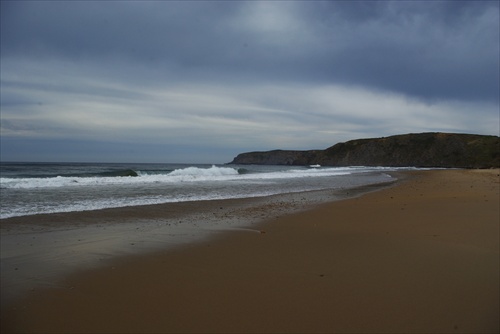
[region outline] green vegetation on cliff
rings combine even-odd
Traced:
[[[500,167],[500,137],[468,134],[440,133],[421,133],[419,134],[409,134],[378,138],[353,140],[343,143],[339,143],[324,150],[295,151],[285,150],[278,150],[262,152],[251,152],[239,154],[230,164],[262,164],[285,165],[308,165],[319,164],[323,166],[388,166],[395,167],[404,166],[458,168],[487,168]]]

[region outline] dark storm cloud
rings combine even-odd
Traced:
[[[161,80],[167,75],[172,79],[220,80],[291,81],[348,84],[383,90],[389,90],[424,99],[484,99],[496,101],[498,97],[498,41],[499,37],[498,2],[464,1],[427,2],[352,2],[334,1],[330,2],[83,2],[14,2],[2,3],[2,56],[7,57],[62,57],[76,61],[111,63],[116,60],[114,71],[134,71],[133,67],[127,69],[121,61],[155,69],[155,75],[133,76],[134,80]],[[262,15],[268,15],[269,19],[262,21]]]
[[[224,31],[217,32],[218,15],[224,17],[232,5],[222,6],[206,2],[188,2],[184,3],[168,2],[72,2],[66,1],[49,2],[32,2],[10,3],[2,5],[2,42],[5,47],[5,55],[22,54],[61,56],[69,58],[87,58],[116,57],[145,62],[184,62],[203,63],[212,56],[213,49],[223,45]],[[200,54],[201,50],[209,53],[204,55]]]
[[[359,84],[402,92],[406,94],[424,98],[483,99],[498,100],[498,41],[499,37],[498,2],[455,2],[451,1],[396,2],[336,2],[328,3],[328,8],[322,18],[325,22],[327,32],[324,41],[330,41],[332,45],[340,44],[339,48],[328,48],[329,56],[321,65],[331,77],[346,83]]]

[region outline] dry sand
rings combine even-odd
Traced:
[[[64,288],[32,291],[30,295],[2,311],[2,332],[121,332],[305,332],[488,333],[499,333],[499,256],[500,183],[499,170],[472,171],[446,170],[413,173],[410,178],[393,187],[357,198],[324,204],[309,211],[275,218],[260,225],[261,233],[233,232],[199,243],[150,255],[130,256],[107,267],[74,275],[63,281]]]

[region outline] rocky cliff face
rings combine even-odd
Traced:
[[[485,168],[500,167],[500,137],[464,134],[438,133],[422,133],[420,134],[410,134],[379,138],[354,140],[337,144],[324,150],[297,151],[279,150],[263,152],[252,152],[239,154],[231,163],[238,164],[306,165],[319,164],[323,166],[404,166],[458,168]]]

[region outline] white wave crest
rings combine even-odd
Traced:
[[[116,177],[65,177],[61,176],[45,178],[0,178],[0,188],[20,189],[51,188],[88,186],[111,185],[127,184],[162,183],[192,182],[229,179],[238,176],[238,171],[233,168],[213,166],[208,168],[189,167],[175,170],[168,174],[148,174],[138,173],[137,177],[128,176]]]
[[[236,168],[228,167],[219,167],[214,165],[210,168],[190,167],[174,170],[167,174],[148,174],[139,172],[137,177],[130,176],[98,177],[63,177],[63,176],[44,178],[0,178],[0,188],[7,189],[24,189],[47,188],[75,187],[90,186],[123,185],[135,185],[155,183],[168,183],[218,181],[231,181],[236,180],[253,181],[279,179],[294,179],[299,178],[337,176],[367,172],[397,170],[397,168],[363,167],[346,167],[340,168],[336,167],[326,168],[301,168],[263,172],[257,172],[240,174]]]
[[[177,169],[168,174],[171,177],[176,177],[197,178],[207,178],[225,176],[231,176],[239,174],[237,170],[233,168],[225,167],[218,167],[214,165],[213,166],[207,169],[208,168],[189,167],[181,169]]]

